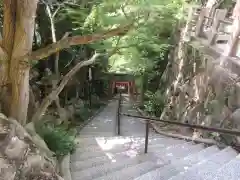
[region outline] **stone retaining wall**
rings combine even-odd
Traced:
[[[223,57],[211,48],[198,43],[192,44],[182,44],[181,49],[182,52],[179,53],[179,48],[175,53],[175,60],[171,62],[165,74],[165,84],[167,84],[166,97],[166,106],[161,118],[165,119],[174,120],[196,124],[215,127],[234,128],[240,128],[240,71],[238,71],[239,67],[236,60]],[[205,138],[212,136],[215,138],[219,138],[218,134],[198,131],[198,135]],[[224,139],[229,143],[235,142],[237,139],[223,134]]]

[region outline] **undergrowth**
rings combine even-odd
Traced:
[[[73,153],[75,151],[76,147],[76,145],[74,141],[75,137],[75,132],[77,132],[73,129],[69,129],[63,125],[54,125],[50,123],[40,123],[36,128],[37,132],[43,139],[46,143],[49,149],[54,152],[57,157],[59,158],[69,153]]]
[[[165,104],[164,96],[163,96],[161,91],[159,90],[154,93],[153,93],[149,91],[145,94],[146,98],[145,100],[143,109],[150,114],[155,116],[158,117],[160,116],[164,108]]]

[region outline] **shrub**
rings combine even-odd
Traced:
[[[73,129],[68,129],[62,125],[57,126],[53,126],[55,125],[49,123],[45,123],[45,124],[38,125],[36,128],[37,132],[44,140],[48,146],[51,151],[53,151],[58,158],[62,156],[69,154],[67,153],[72,153],[75,151],[76,145],[74,141],[75,137],[75,135]]]
[[[79,121],[84,121],[87,120],[90,116],[91,118],[92,112],[89,108],[85,107],[81,109],[77,109],[75,113],[76,119]]]
[[[98,97],[94,96],[92,96],[91,108],[89,102],[90,101],[85,101],[84,104],[85,105],[81,107],[76,109],[75,116],[76,116],[78,120],[83,121],[84,121],[91,117],[94,113],[94,112],[100,108],[105,105],[105,104],[100,101]]]
[[[157,116],[158,118],[161,114],[164,108],[165,104],[164,97],[163,97],[161,92],[159,91],[155,91],[157,92],[153,93],[149,91],[146,94],[146,99],[147,99],[144,104],[144,110],[151,114]]]

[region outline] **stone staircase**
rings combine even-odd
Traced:
[[[76,151],[71,157],[71,174],[73,180],[240,180],[240,155],[230,147],[223,149],[213,146],[208,147],[203,144],[197,144],[163,136],[156,134],[150,130],[148,153],[144,155],[144,127],[144,123],[139,120],[128,117],[121,117],[121,136],[115,136],[116,128],[115,115],[117,101],[112,101],[94,120],[82,129],[78,138],[78,147]],[[122,111],[134,114],[135,112],[125,100]]]

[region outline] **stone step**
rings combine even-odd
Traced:
[[[129,147],[143,146],[145,141],[144,139],[138,139],[140,140],[135,140],[131,142],[132,141],[111,141],[113,142],[107,141],[100,141],[95,143],[97,144],[91,144],[87,146],[77,147],[76,151],[75,153],[77,154],[87,152],[94,152],[92,153],[99,151],[106,151],[104,152],[115,149],[120,148],[123,146],[126,147],[126,146]],[[149,142],[150,145],[155,145],[151,142]],[[160,138],[158,141],[154,141],[157,143],[154,144],[159,144],[156,142],[160,141]]]
[[[111,124],[109,124],[104,126],[100,125],[93,127],[85,127],[81,132],[81,136],[98,136],[109,136],[109,134],[112,136],[116,135],[117,131],[116,130],[116,126]],[[126,125],[124,125],[128,127],[121,128],[120,133],[121,131],[121,135],[129,136],[130,135],[140,135],[144,136],[145,134],[145,125],[140,122],[135,122],[137,123],[136,125],[130,122],[126,122]],[[152,131],[150,128],[150,132]],[[135,127],[130,127],[133,126]],[[136,128],[135,130],[133,129]],[[128,125],[130,126],[127,126]]]
[[[82,180],[91,180],[95,178],[103,176],[108,173],[116,171],[136,165],[152,159],[154,162],[154,158],[149,154],[143,154],[134,158],[122,159],[120,159],[116,160],[110,163],[108,162],[94,167],[82,170],[83,171],[72,172],[72,175],[73,179],[78,179],[78,178]]]
[[[147,173],[147,172],[157,168],[159,167],[155,162],[147,161],[142,163],[141,163],[134,166],[129,167],[125,168],[122,169],[111,173],[109,173],[104,176],[93,179],[95,180],[130,180],[142,175],[143,174]],[[77,180],[75,179],[74,179],[72,180]]]
[[[80,145],[79,143],[75,153],[73,154],[79,154],[82,152],[87,152],[91,151],[92,152],[103,151],[107,151],[119,148],[125,147],[137,147],[144,146],[145,142],[145,138],[143,137],[135,138],[137,137],[127,137],[115,138],[109,137],[111,138],[105,137],[103,138],[82,138],[85,140],[81,140],[80,139],[81,143]],[[149,140],[149,145],[163,144],[163,146],[167,145],[185,143],[185,141],[176,139],[169,138],[155,137],[150,137]]]
[[[190,154],[182,159],[181,159],[173,164],[177,165],[176,164],[182,165],[179,170],[182,171],[182,170],[189,169],[188,165],[189,166],[192,166],[196,164],[204,159],[205,159],[221,151],[219,149],[217,146],[210,146],[210,147],[202,149],[201,151],[194,153]]]
[[[236,157],[237,155],[236,151],[231,148],[232,147],[228,147],[223,150],[198,163],[192,167],[183,172],[182,172],[175,176],[170,179],[171,180],[204,180],[204,177],[206,177],[212,173],[213,173],[219,168],[223,165]]]
[[[157,156],[160,158],[157,160],[162,159],[160,160],[164,162],[163,164],[169,164],[172,162],[194,153],[201,151],[204,147],[203,148],[203,144],[198,144],[196,145],[191,142],[187,142],[187,143],[176,145],[171,146],[163,149],[159,151],[158,151],[155,149],[149,149],[149,152],[155,152],[156,156]]]
[[[107,152],[104,156],[95,157],[82,161],[77,161],[72,158],[71,167],[72,171],[82,170],[88,168],[97,166],[101,164],[114,162],[119,161],[127,160],[128,159],[133,158],[142,154],[144,149],[142,148],[143,149],[135,150],[130,150],[122,152],[116,153],[111,153]],[[150,156],[155,156],[156,157],[154,158],[159,160],[158,164],[159,163],[163,164],[169,162],[172,158],[176,157],[177,158],[183,157],[190,153],[192,150],[192,152],[199,151],[202,146],[203,145],[193,145],[190,143],[184,143],[189,145],[186,151],[185,146],[182,146],[182,143],[178,145],[176,144],[172,144],[169,146],[165,147],[161,145],[153,145],[149,146],[148,153],[152,155]],[[170,153],[176,151],[177,150],[178,152],[173,157],[169,157]],[[169,149],[168,147],[172,146]],[[167,147],[168,150],[166,150]]]
[[[84,127],[82,131],[81,130],[81,134],[84,129],[92,128],[96,128],[101,127],[101,128],[108,127],[111,125],[112,127],[116,127],[116,122],[115,122],[116,120],[112,118],[110,119],[96,119],[85,126]]]
[[[91,125],[87,125],[81,130],[81,134],[83,134],[85,132],[92,131],[90,130],[95,130],[95,131],[99,129],[104,129],[108,131],[112,130],[110,131],[113,131],[114,130],[116,126],[115,122],[108,121],[104,122],[101,121],[97,122],[95,120],[95,123]]]
[[[102,120],[96,123],[95,124],[94,126],[90,126],[88,125],[84,127],[81,131],[81,134],[79,135],[82,135],[86,133],[93,132],[114,132],[115,128],[116,127],[115,122],[109,121],[111,120],[104,122],[104,120]],[[93,121],[96,122],[96,121],[97,120]],[[98,135],[101,136],[101,134]]]
[[[204,159],[220,151],[217,146],[211,146],[201,151],[187,156],[182,159],[175,161],[174,161],[170,164],[165,166],[149,172],[135,179],[136,180],[156,180],[160,179],[163,180],[167,180],[173,176],[176,175],[181,172],[195,164],[203,159]]]
[[[77,151],[71,156],[71,160],[72,162],[77,161],[85,161],[88,159],[95,157],[103,156],[107,154],[108,153],[115,153],[127,151],[135,151],[136,153],[140,153],[144,151],[144,144],[140,145],[134,144],[129,144],[125,146],[120,146],[116,148],[109,149],[105,151],[104,150],[96,151],[93,153],[92,151],[88,152],[77,153]],[[175,146],[178,144],[182,144],[182,141],[174,140],[170,141],[167,141],[163,139],[164,140],[160,142],[162,143],[150,144],[149,144],[148,148],[150,152],[162,149],[164,149],[169,146]]]
[[[106,123],[101,121],[97,122],[95,121],[94,123],[86,125],[83,129],[82,128],[81,134],[86,131],[92,130],[93,128],[93,130],[102,129],[107,129],[109,132],[109,130],[113,131],[115,128],[116,127],[115,122],[113,122],[107,121]],[[107,128],[109,127],[113,128],[111,129]]]
[[[77,145],[77,147],[83,148],[88,147],[94,145],[98,146],[104,144],[102,145],[109,144],[121,144],[129,142],[145,142],[145,135],[141,135],[143,136],[116,136],[106,137],[102,136],[94,137],[87,137],[81,136],[81,138],[78,137],[75,141],[76,141]],[[180,140],[166,137],[159,135],[149,135],[149,143],[151,143],[153,141],[158,141],[159,139],[163,139],[166,141],[181,141],[182,143],[186,142],[184,140]]]
[[[107,132],[101,131],[103,132],[89,132],[83,133],[82,132],[81,137],[87,138],[92,137],[92,138],[96,138],[100,136],[104,136],[109,137],[115,136],[117,134],[114,132]]]
[[[116,136],[108,137],[100,136],[99,134],[99,136],[95,138],[91,137],[82,137],[80,134],[80,136],[76,138],[76,142],[80,145],[81,148],[82,146],[81,147],[82,143],[84,146],[86,143],[87,147],[89,145],[98,144],[96,143],[100,141],[100,142],[104,141],[104,143],[106,142],[119,141],[128,140],[128,141],[132,140],[130,141],[136,140],[140,140],[146,136],[142,135],[144,136]],[[164,138],[163,136],[159,135],[152,135],[154,136],[149,136],[149,138]]]
[[[71,170],[74,171],[78,171],[93,167],[95,167],[105,163],[110,163],[114,162],[123,161],[130,159],[132,159],[136,157],[141,155],[143,153],[139,154],[137,154],[139,153],[134,151],[128,150],[130,151],[126,151],[117,153],[106,153],[106,155],[98,157],[94,157],[86,160],[87,161],[79,161],[71,162]]]
[[[208,176],[203,180],[226,180],[239,180],[240,176],[240,155],[239,155],[234,159],[232,160],[228,163],[222,166],[219,170],[215,171],[215,173]]]
[[[120,146],[127,146],[131,147],[136,146],[140,146],[145,144],[145,137],[138,137],[140,138],[133,137],[129,137],[113,138],[109,138],[106,137],[102,138],[89,138],[84,140],[86,141],[81,144],[78,144],[78,146],[76,152],[78,155],[81,152],[87,151],[85,152],[94,151],[95,153],[96,149],[105,151],[110,150],[114,148],[118,148]],[[185,141],[178,140],[174,139],[167,139],[160,137],[150,137],[149,140],[149,145],[160,144],[171,144],[175,143],[179,144],[180,143],[184,143]]]
[[[87,161],[79,161],[71,162],[71,169],[74,173],[74,171],[79,171],[93,167],[95,167],[105,163],[109,163],[116,162],[120,160],[122,161],[134,158],[135,157],[140,155],[135,152],[127,151],[123,151],[125,152],[113,153],[106,153],[106,155],[98,157],[94,157],[86,160]]]

